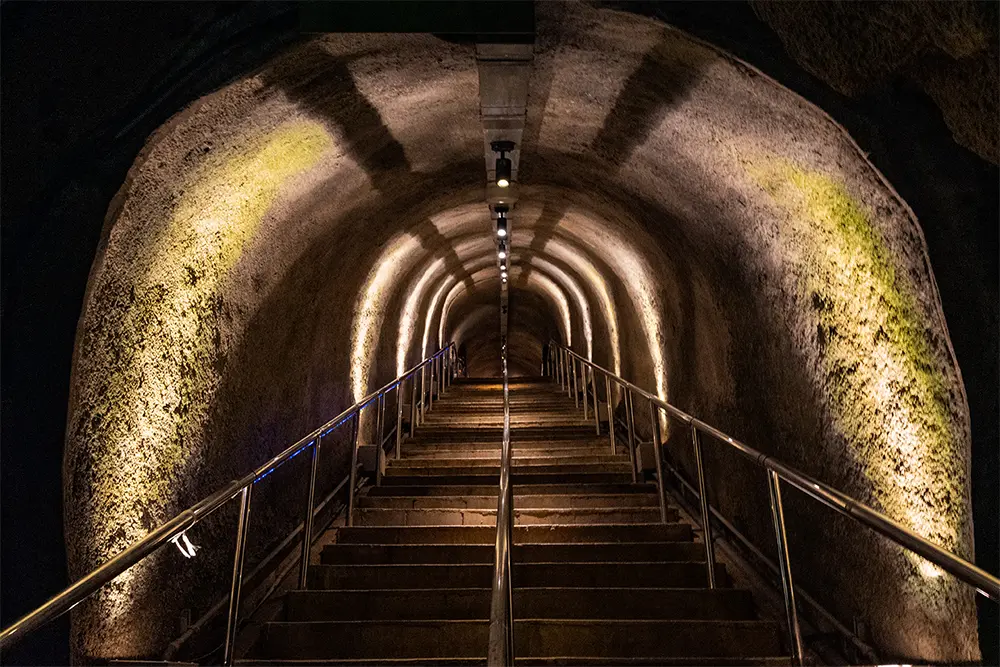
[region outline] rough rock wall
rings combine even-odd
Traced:
[[[857,96],[897,75],[917,82],[938,104],[957,141],[993,163],[1000,162],[1000,11],[997,3],[966,0],[947,2],[780,2],[757,0],[752,3],[758,15],[777,32],[795,61],[845,95]]]
[[[639,384],[878,508],[948,548],[971,555],[968,410],[917,222],[840,129],[814,107],[737,61],[652,20],[582,6],[542,6],[520,176],[523,184],[512,224],[512,287],[535,294],[524,305],[545,311],[525,332],[558,336]],[[67,544],[74,576],[83,573],[226,480],[241,474],[449,339],[488,350],[497,329],[475,294],[496,280],[490,223],[483,205],[475,62],[470,48],[423,36],[356,35],[318,38],[182,112],[150,141],[109,215],[105,243],[94,266],[78,337],[66,455]],[[815,510],[789,498],[793,553],[802,585],[826,593],[837,612],[869,621],[877,644],[892,655],[944,661],[976,659],[977,647],[972,594],[849,525],[816,522]],[[74,615],[75,646],[86,657],[157,655],[183,607],[201,609],[218,591],[196,585],[205,572],[223,572],[231,537],[224,523],[202,529],[203,557],[196,574],[165,557],[132,573]],[[770,543],[760,474],[708,446],[713,498],[766,548]],[[274,484],[252,544],[259,554],[297,504]],[[529,335],[518,335],[525,369],[538,366]],[[669,444],[678,459],[687,456],[682,433]],[[345,448],[333,445],[329,460],[342,463]]]

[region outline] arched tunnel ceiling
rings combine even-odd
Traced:
[[[877,506],[932,540],[967,556],[971,552],[968,409],[919,227],[912,214],[842,129],[816,108],[749,66],[658,22],[608,10],[541,3],[511,238],[512,349],[526,371],[540,367],[542,338],[555,336],[640,384]],[[491,224],[485,204],[475,49],[424,35],[320,35],[178,114],[151,138],[111,208],[78,331],[65,467],[70,568],[79,575],[217,485],[256,463],[454,337],[484,369],[499,340],[498,323],[484,311],[500,292]],[[975,617],[971,599],[922,562],[901,560],[886,551],[859,576],[882,593],[876,569],[889,568],[906,586],[905,600],[872,603],[859,589],[848,602],[875,605],[879,639],[900,653],[941,660],[975,659]],[[80,624],[81,651],[98,656],[109,648],[101,632],[134,611],[129,600],[154,586],[156,571],[137,570],[122,585],[129,595],[108,595]],[[831,546],[843,541],[837,530],[808,538]],[[930,610],[893,617],[911,598]],[[116,642],[146,642],[160,630]]]

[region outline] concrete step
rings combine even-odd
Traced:
[[[764,621],[736,620],[546,620],[525,619],[514,621],[515,655],[525,657],[557,657],[568,661],[577,656],[592,658],[639,656],[654,658],[690,657],[731,657],[776,656],[781,654],[779,630],[776,624]],[[360,657],[379,659],[404,657],[421,660],[455,657],[482,657],[488,643],[488,620],[453,620],[449,621],[340,621],[293,623],[266,623],[259,647],[260,657],[308,660],[320,658]]]
[[[607,436],[595,436],[592,431],[588,438],[558,441],[548,440],[512,440],[514,452],[522,451],[538,450],[549,451],[578,450],[583,451],[591,449],[603,450],[610,453],[610,443]],[[501,444],[499,440],[495,442],[464,442],[460,441],[442,442],[437,441],[429,442],[416,438],[404,440],[402,454],[432,452],[499,451]]]
[[[499,475],[499,464],[488,461],[464,461],[455,465],[448,465],[448,461],[416,462],[391,460],[386,469],[385,476],[409,476],[425,474],[434,476]],[[540,474],[605,473],[630,473],[630,463],[626,460],[619,463],[608,463],[604,464],[582,463],[567,464],[552,462],[514,461],[511,473],[515,475],[519,473]]]
[[[477,508],[467,509],[443,508],[411,509],[360,507],[355,510],[354,524],[358,526],[429,526],[452,525],[479,525],[496,526],[496,509]],[[632,523],[641,524],[656,523],[661,520],[659,507],[536,508],[527,506],[514,509],[515,525],[540,524],[611,524]],[[667,508],[667,521],[675,521],[678,516],[676,510]]]
[[[527,464],[552,462],[572,464],[577,463],[610,463],[627,464],[630,460],[624,452],[612,456],[608,446],[598,448],[518,449],[513,450],[513,459],[516,464]],[[472,463],[481,461],[495,465],[499,464],[500,450],[470,450],[414,452],[404,451],[400,459],[400,464],[411,463],[426,465],[422,462],[434,462],[438,465],[468,462]]]
[[[628,466],[631,462],[626,454],[611,455],[606,448],[601,453],[585,454],[576,453],[572,450],[561,450],[562,453],[550,454],[546,450],[536,449],[514,454],[513,463],[515,467],[547,465],[570,466],[580,465],[603,466]],[[389,465],[393,468],[432,468],[445,466],[452,467],[472,467],[497,468],[499,464],[499,452],[495,453],[490,452],[475,456],[454,452],[447,456],[418,456],[404,455],[398,460],[390,460]]]
[[[618,562],[613,565],[601,562],[516,563],[513,568],[512,580],[514,588],[539,587],[654,587],[701,588],[707,585],[707,574],[704,562],[677,561],[669,563]],[[492,564],[429,564],[349,565],[310,565],[308,576],[309,588],[315,590],[401,589],[406,588],[474,588],[491,586]],[[717,581],[723,586],[728,581],[724,566],[720,564],[716,568]]]
[[[552,509],[556,508],[579,509],[596,507],[625,509],[639,507],[659,507],[658,497],[654,494],[636,494],[560,494],[536,495],[516,494],[514,504],[515,508],[541,508]],[[357,500],[357,506],[361,508],[396,509],[495,509],[497,505],[497,494],[491,495],[471,495],[467,494],[424,496],[360,496]]]
[[[408,471],[407,475],[389,467],[382,481],[384,486],[419,486],[423,485],[432,486],[460,485],[465,486],[496,486],[499,482],[499,474],[478,471],[465,474],[442,474],[437,470]],[[517,486],[564,483],[571,484],[628,484],[632,478],[630,472],[540,472],[515,466],[511,476],[511,483]]]
[[[517,544],[512,548],[514,562],[614,562],[634,560],[647,562],[704,561],[704,550],[702,544],[686,541],[614,543]],[[416,564],[420,563],[439,564],[493,564],[494,546],[485,544],[429,544],[425,545],[395,544],[332,544],[324,547],[321,553],[321,564]]]
[[[646,483],[633,484],[629,482],[616,484],[564,484],[560,483],[550,484],[519,484],[514,488],[515,498],[528,495],[602,495],[606,494],[623,495],[644,495],[657,493],[656,484]],[[394,485],[392,486],[373,486],[368,489],[367,496],[395,496],[428,497],[447,495],[496,496],[498,492],[498,485],[478,485],[474,486],[452,485],[420,485],[410,486]]]
[[[754,618],[753,600],[748,591],[732,589],[638,588],[568,588],[547,587],[518,589],[513,592],[514,617],[518,619],[535,618],[558,619],[693,619],[750,620]],[[283,622],[299,622],[346,620],[459,620],[488,618],[491,595],[490,588],[463,588],[459,589],[425,589],[338,591],[289,591],[284,598]]]
[[[568,657],[537,657],[515,658],[515,666],[589,667],[621,666],[678,667],[699,666],[716,667],[720,666],[735,667],[755,666],[768,667],[788,667],[794,663],[787,656],[735,657],[644,657],[640,656],[608,657],[578,656]],[[392,658],[331,658],[303,660],[270,658],[266,659],[248,658],[235,660],[234,664],[244,666],[268,666],[272,667],[314,665],[328,667],[375,667],[390,666],[409,667],[446,665],[450,667],[486,667],[487,658],[437,657],[432,659]]]
[[[499,442],[499,437],[502,433],[502,428],[474,428],[450,426],[418,426],[415,431],[415,437],[421,440],[433,440],[437,442],[453,442],[457,441],[468,442]],[[518,427],[512,427],[511,437],[513,442],[532,440],[572,440],[593,438],[593,423],[582,423],[577,426],[568,426],[554,429],[546,426]]]
[[[691,541],[693,528],[687,523],[669,523],[667,524],[574,525],[552,526],[538,525],[516,526],[513,531],[515,545],[525,544],[578,543],[617,543]],[[366,527],[355,526],[337,528],[336,543],[363,544],[486,544],[491,545],[495,543],[495,528],[488,526],[456,526]]]

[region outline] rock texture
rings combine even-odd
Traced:
[[[776,31],[791,54],[803,67],[845,95],[859,96],[895,77],[906,77],[918,83],[938,104],[957,141],[993,163],[1000,161],[1000,17],[997,3],[966,0],[951,2],[920,2],[914,1],[871,3],[833,2],[780,2],[757,0],[752,3],[758,15]]]
[[[553,336],[707,420],[887,513],[947,548],[972,556],[968,409],[920,228],[911,213],[843,131],[819,110],[740,61],[653,20],[585,6],[540,3],[536,52],[512,233],[512,356],[525,374],[540,366],[540,343]],[[319,36],[181,112],[151,138],[111,208],[78,331],[65,459],[67,545],[72,576],[82,574],[228,479],[238,476],[453,337],[474,369],[488,370],[498,326],[487,310],[499,287],[483,186],[477,79],[473,48],[424,35]],[[978,657],[973,593],[862,531],[789,494],[788,509],[796,576],[844,618],[860,617],[886,655],[933,661],[970,661]],[[184,607],[199,615],[222,592],[233,522],[231,513],[193,531],[202,550],[193,569],[171,550],[133,571],[74,614],[74,648],[87,658],[159,655]],[[759,544],[771,546],[766,494],[760,472],[714,443],[707,445],[713,499]],[[280,486],[302,472],[290,467],[256,491],[251,560],[282,535],[302,500]],[[323,449],[330,479],[342,474],[346,446],[335,441]],[[679,432],[668,445],[685,460],[688,440]]]

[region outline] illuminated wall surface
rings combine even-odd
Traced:
[[[920,230],[912,214],[843,131],[821,111],[749,67],[652,20],[578,6],[555,19],[542,2],[511,247],[512,333],[510,357],[537,369],[542,342],[552,336],[688,410],[871,504],[946,548],[971,557],[968,410]],[[78,331],[66,455],[66,524],[71,575],[80,576],[220,484],[246,471],[450,339],[479,354],[496,344],[496,271],[491,226],[483,200],[482,136],[474,49],[427,36],[345,35],[317,38],[179,113],[148,141],[111,208]],[[946,574],[787,494],[795,576],[808,588],[823,592],[837,614],[865,618],[875,642],[891,654],[940,661],[977,658],[974,598]],[[216,595],[231,548],[231,524],[222,519],[193,531],[198,566],[181,569],[173,550],[130,572],[74,615],[74,646],[88,656],[152,655],[171,637],[182,608],[201,613]],[[708,446],[713,496],[761,544],[771,544],[762,474]],[[274,492],[261,516],[277,515],[297,500]],[[263,519],[251,526],[261,544],[274,537]],[[688,463],[684,432],[668,443]]]

